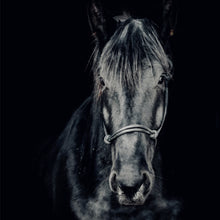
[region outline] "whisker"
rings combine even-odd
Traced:
[[[167,181],[169,179],[163,176],[156,175],[150,172],[149,173],[150,175],[158,179],[165,180]]]

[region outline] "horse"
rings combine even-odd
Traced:
[[[177,219],[180,208],[179,201],[165,199],[162,192],[161,156],[157,141],[166,117],[168,102],[168,82],[172,77],[172,62],[166,54],[160,41],[153,23],[148,18],[133,18],[129,16],[114,17],[115,25],[115,30],[109,29],[109,35],[102,36],[104,28],[97,27],[95,31],[96,37],[102,39],[96,41],[93,57],[93,64],[92,68],[94,80],[94,88],[92,93],[74,113],[63,131],[54,144],[44,151],[43,175],[51,198],[56,216],[67,216],[71,219],[87,220],[91,219],[98,220],[117,220],[126,219],[130,220]],[[93,28],[99,19],[92,17]]]

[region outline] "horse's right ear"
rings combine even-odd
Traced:
[[[116,25],[117,22],[109,15],[108,15],[107,11],[104,10],[100,1],[101,0],[91,0],[88,5],[88,9],[87,7],[88,13],[88,18],[89,24],[92,34],[96,41],[99,45],[100,46],[104,45],[110,37],[114,32],[116,28],[117,24]]]

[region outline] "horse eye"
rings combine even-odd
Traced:
[[[163,84],[165,78],[164,74],[162,74],[159,79],[158,84]]]
[[[161,83],[162,85],[165,80],[168,81],[171,79],[171,75],[166,73],[163,73],[160,77],[158,83],[159,84],[161,85]]]
[[[103,78],[101,77],[99,77],[100,83],[101,86],[104,87],[105,87],[105,83]]]

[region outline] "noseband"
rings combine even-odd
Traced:
[[[168,100],[168,88],[167,83],[166,81],[165,96],[165,103],[164,107],[165,107],[163,116],[162,121],[158,129],[154,130],[151,129],[143,125],[139,124],[133,124],[123,127],[115,132],[111,135],[107,133],[107,130],[104,123],[103,124],[105,134],[104,141],[107,144],[111,144],[111,142],[120,136],[126,134],[126,133],[139,132],[147,134],[153,139],[156,140],[163,126],[167,112]]]

